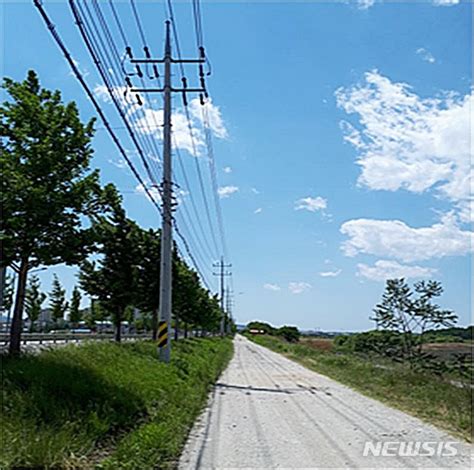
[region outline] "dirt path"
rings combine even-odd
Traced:
[[[209,405],[195,426],[180,461],[181,469],[230,468],[385,468],[389,467],[408,468],[471,468],[470,445],[460,442],[436,428],[406,414],[363,396],[341,384],[311,371],[277,354],[251,342],[238,335],[235,341],[235,356],[215,388]],[[457,452],[457,456],[384,456],[364,455],[365,442],[372,442],[375,446],[378,441],[397,443],[389,445],[388,453],[411,442],[452,443]]]

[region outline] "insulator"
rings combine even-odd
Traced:
[[[203,58],[205,58],[205,50],[203,46],[200,46],[199,49],[200,53],[200,57]]]
[[[184,87],[186,90],[187,86],[187,79],[186,77],[182,77],[181,80],[183,85],[183,89]]]
[[[137,64],[136,63],[136,67],[137,75],[141,78],[143,78],[143,74],[139,65]]]
[[[153,66],[154,78],[159,78],[160,76],[157,65],[154,64]]]
[[[128,87],[131,88],[133,87],[133,85],[130,78],[128,77],[129,76],[125,77],[125,80]]]
[[[126,54],[131,58],[129,59],[133,59],[133,56],[131,48],[132,47],[126,46]]]
[[[152,58],[151,57],[148,46],[144,46],[143,50],[144,50],[146,58],[148,59]]]
[[[183,104],[186,108],[188,104],[186,91],[184,91],[183,90],[182,95]]]
[[[204,96],[202,93],[199,94],[200,103],[203,107],[205,105]]]
[[[143,103],[140,97],[141,96],[137,94],[136,96],[137,102],[139,106],[143,106]]]

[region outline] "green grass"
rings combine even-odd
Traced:
[[[171,468],[175,466],[191,426],[205,403],[210,386],[218,377],[232,356],[232,342],[228,339],[211,338],[182,340],[173,345],[172,363],[166,366],[156,359],[156,345],[151,342],[138,342],[119,345],[110,343],[90,343],[79,346],[70,346],[18,358],[2,357],[2,446],[0,458],[0,468],[128,468],[132,469]]]
[[[382,401],[391,406],[398,408],[446,430],[452,434],[472,442],[472,391],[468,388],[459,388],[435,376],[413,371],[401,364],[392,363],[391,367],[387,369],[381,368],[379,364],[371,360],[348,354],[316,350],[306,345],[289,343],[279,338],[268,336],[249,336],[250,339],[261,345],[280,353],[312,370],[332,378],[364,394]]]

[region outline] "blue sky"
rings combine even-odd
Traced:
[[[471,257],[469,131],[472,96],[471,5],[465,2],[427,0],[423,2],[315,2],[293,3],[202,2],[206,50],[214,71],[208,81],[212,97],[214,145],[222,207],[234,276],[236,321],[243,323],[255,319],[327,330],[359,330],[371,327],[370,312],[382,293],[386,276],[407,276],[412,281],[429,278],[440,279],[446,290],[439,303],[456,311],[462,325],[470,324]],[[77,100],[84,120],[95,113],[31,3],[27,2],[2,2],[3,38],[3,75],[22,80],[30,67],[37,71],[44,87],[61,89],[65,100]],[[94,166],[100,168],[103,182],[113,181],[123,193],[128,215],[144,226],[158,227],[160,219],[120,160],[118,153],[104,129],[96,132]],[[101,82],[82,43],[66,2],[43,2],[88,82],[102,100]],[[137,2],[150,46],[155,54],[162,54],[164,7],[159,2]],[[190,57],[196,54],[189,3],[177,3],[175,9],[183,55]],[[140,48],[139,37],[127,2],[116,4],[137,56]],[[56,271],[70,292],[75,280],[74,268],[54,267],[41,274],[44,289],[49,289],[52,273]],[[190,156],[183,141],[181,151],[191,179],[191,191],[199,204],[199,188],[193,172],[196,157],[206,170],[205,156]],[[214,287],[210,257],[202,260],[203,270]],[[121,125],[111,105],[102,102],[112,124]],[[117,131],[128,149],[133,149],[122,129]],[[189,194],[183,193],[182,204],[189,204]],[[204,182],[211,187],[207,169]],[[180,110],[180,100],[176,97],[177,114]]]

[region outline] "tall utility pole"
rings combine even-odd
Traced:
[[[222,314],[223,314],[220,325],[220,334],[224,336],[225,322],[225,317],[224,319],[225,311],[225,283],[224,281],[226,276],[230,276],[231,272],[225,270],[233,266],[230,264],[224,264],[223,256],[219,263],[212,264],[214,268],[219,268],[219,272],[213,274],[220,277],[220,291],[221,293],[220,298]]]
[[[162,205],[163,209],[162,214],[160,284],[158,343],[160,360],[167,363],[170,361],[171,347],[172,279],[172,257],[173,237],[172,232],[173,214],[173,195],[171,141],[172,92],[181,92],[185,101],[187,92],[207,93],[204,87],[198,88],[187,88],[186,79],[182,76],[183,88],[178,89],[173,87],[171,78],[172,70],[172,64],[187,63],[203,64],[205,60],[202,49],[200,59],[176,59],[172,57],[170,32],[170,21],[166,21],[166,31],[164,59],[136,59],[130,58],[132,64],[164,64],[164,88],[132,88],[131,92],[142,93],[154,92],[163,93],[164,103],[163,148],[163,172],[161,188]],[[203,85],[203,78],[201,71],[201,85]],[[201,103],[204,100],[201,94]]]
[[[161,341],[159,340],[159,344],[163,343],[159,349],[160,353],[160,359],[167,364],[170,360],[171,338],[172,283],[172,188],[171,135],[171,109],[172,105],[171,86],[171,59],[170,24],[168,20],[166,23],[166,33],[164,59],[164,122],[163,145],[163,161],[162,192],[163,206],[161,247],[160,288],[159,309]]]

